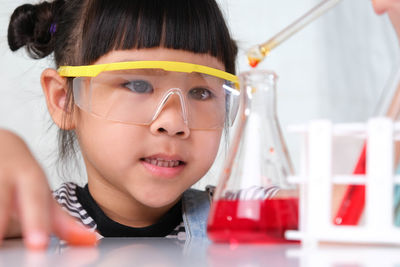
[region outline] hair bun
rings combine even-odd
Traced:
[[[52,42],[52,35],[49,30],[53,21],[52,3],[44,2],[37,5],[27,4],[22,5],[15,9],[11,17],[8,30],[8,43],[11,50],[14,52],[25,45],[29,55],[33,58],[37,59],[45,57],[51,53],[54,50]]]

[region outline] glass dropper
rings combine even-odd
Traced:
[[[247,53],[248,60],[251,67],[256,67],[270,52],[273,49],[300,30],[317,18],[338,4],[342,0],[324,0],[301,17],[296,20],[291,24],[278,33],[266,42],[262,44],[252,47]]]

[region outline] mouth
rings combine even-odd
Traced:
[[[176,156],[155,155],[148,157],[140,158],[140,160],[145,169],[152,177],[166,179],[173,179],[179,175],[184,169],[187,163],[180,158]]]
[[[169,168],[173,168],[177,167],[181,165],[185,165],[187,164],[183,161],[179,160],[170,160],[158,157],[149,157],[147,158],[141,158],[140,160],[147,163],[158,167]]]

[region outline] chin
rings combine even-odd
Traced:
[[[154,209],[166,207],[166,206],[171,205],[171,204],[176,202],[176,200],[180,197],[177,197],[173,199],[167,199],[163,198],[153,199],[151,200],[147,199],[142,202],[142,204],[150,208],[154,208]]]
[[[136,198],[136,199],[144,205],[149,207],[152,208],[161,208],[170,205],[178,200],[182,195],[182,193],[162,192],[160,192],[156,190],[152,190],[151,193],[147,194],[142,194]]]

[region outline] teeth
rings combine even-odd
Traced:
[[[168,168],[177,167],[180,163],[180,161],[174,160],[166,160],[158,158],[156,159],[149,159],[147,158],[143,160],[147,161],[146,162],[156,166],[163,167],[170,167]]]

